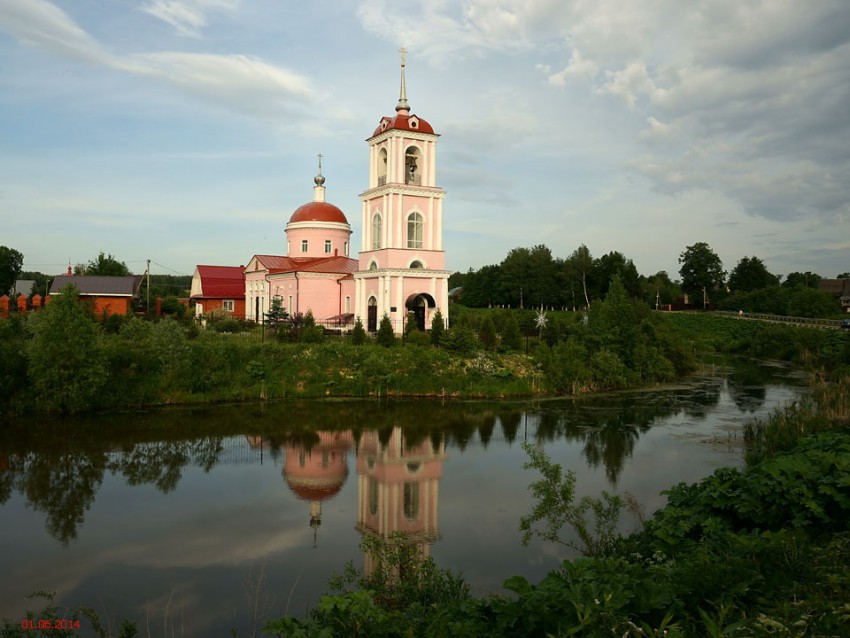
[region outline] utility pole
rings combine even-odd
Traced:
[[[146,294],[147,300],[147,314],[150,315],[150,259],[146,259],[146,282],[147,290]]]

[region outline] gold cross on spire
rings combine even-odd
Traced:
[[[402,58],[402,63],[401,61],[402,66],[405,66],[405,56],[407,52],[408,52],[404,46],[398,50],[401,54]]]
[[[321,153],[317,155],[318,159],[318,164],[319,174],[321,174],[322,162],[323,156]]]

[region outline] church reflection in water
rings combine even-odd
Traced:
[[[430,555],[430,544],[439,539],[439,483],[442,476],[442,464],[446,456],[444,438],[425,437],[415,441],[410,441],[400,426],[389,430],[360,432],[356,439],[351,430],[318,432],[307,441],[291,440],[284,444],[284,477],[293,494],[299,499],[309,503],[310,525],[313,529],[313,545],[317,546],[323,503],[339,494],[348,476],[348,451],[355,447],[358,495],[356,528],[362,536],[383,540],[401,538],[424,559]],[[367,576],[373,572],[375,557],[366,552],[364,570]]]

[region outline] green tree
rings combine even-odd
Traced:
[[[405,337],[407,337],[414,332],[418,331],[418,327],[415,314],[415,313],[411,311],[407,313],[407,314],[404,332]]]
[[[595,287],[600,297],[604,297],[607,293],[611,278],[615,275],[619,276],[623,285],[630,296],[635,297],[640,296],[639,275],[633,262],[618,251],[613,251],[594,261],[594,277],[597,281]]]
[[[107,377],[105,359],[99,339],[99,327],[79,302],[76,287],[69,285],[42,310],[31,317],[29,325],[33,335],[27,350],[30,377],[37,393],[46,403],[64,411],[72,411],[94,407]]]
[[[15,282],[19,276],[23,262],[23,255],[17,250],[4,246],[0,246],[0,296],[9,294]]]
[[[382,346],[387,347],[392,347],[395,343],[395,336],[390,318],[387,314],[384,314],[380,322],[377,334],[377,343]]]
[[[703,241],[687,247],[680,255],[678,260],[681,265],[680,272],[682,279],[682,288],[689,296],[702,298],[703,293],[707,294],[723,286],[725,274],[722,266],[722,262],[717,254]]]
[[[124,262],[120,261],[111,254],[107,254],[100,252],[97,258],[85,264],[77,264],[74,269],[75,274],[80,275],[94,276],[98,275],[103,276],[124,276],[132,274]]]
[[[805,273],[799,272],[793,272],[788,274],[786,278],[782,283],[782,287],[792,288],[797,286],[801,286],[816,289],[818,288],[818,284],[822,278],[820,275],[807,271]]]
[[[761,259],[755,256],[750,257],[743,257],[731,272],[729,276],[728,285],[732,292],[748,292],[778,285],[779,278],[768,271]]]
[[[265,318],[268,325],[273,328],[277,327],[289,317],[288,313],[284,308],[281,297],[276,296],[272,298],[270,310],[265,314]]]
[[[495,347],[496,341],[496,332],[494,324],[489,314],[486,314],[479,324],[478,331],[478,337],[483,347],[487,350],[491,350]]]
[[[364,327],[362,321],[358,315],[354,327],[352,331],[352,343],[357,346],[365,344],[366,339],[366,332]]]
[[[503,331],[501,337],[501,348],[508,351],[518,351],[522,349],[522,338],[515,312],[509,310],[503,323]]]
[[[593,268],[593,258],[588,248],[582,244],[571,255],[567,262],[567,267],[575,274],[573,275],[581,284],[581,288],[585,303],[586,308],[590,309],[590,298],[588,294],[588,277]]]
[[[641,277],[641,285],[643,290],[641,297],[648,305],[655,309],[657,305],[672,304],[681,296],[682,292],[680,285],[678,283],[671,280],[667,272],[662,270],[649,277]]]
[[[439,346],[445,329],[445,321],[439,308],[434,314],[432,318],[430,336],[432,345]]]

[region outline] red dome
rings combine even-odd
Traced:
[[[316,221],[317,222],[331,222],[345,224],[349,224],[343,212],[337,207],[331,204],[324,202],[310,202],[298,208],[293,214],[289,223],[306,222]]]
[[[300,481],[296,479],[287,478],[287,482],[291,490],[299,499],[307,501],[323,501],[336,495],[341,490],[344,480],[336,481],[332,480],[324,481]]]
[[[384,117],[374,132],[373,137],[378,135],[385,131],[393,129],[418,132],[430,134],[434,134],[434,130],[427,121],[415,115],[406,115],[399,113],[393,117]]]

